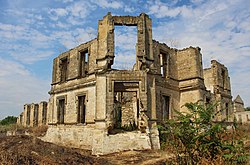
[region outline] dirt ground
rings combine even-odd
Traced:
[[[61,165],[65,164],[76,165],[88,165],[92,164],[97,165],[113,165],[117,164],[121,165],[123,164],[130,165],[128,164],[153,165],[164,165],[169,156],[166,152],[160,151],[129,151],[111,154],[99,157],[91,155],[91,151],[84,150],[74,149],[62,147],[51,143],[44,142],[34,137],[23,135],[17,135],[19,136],[0,137],[0,165],[15,164],[46,164],[55,165],[59,164]]]

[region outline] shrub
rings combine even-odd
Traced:
[[[4,125],[15,124],[17,120],[17,117],[11,116],[9,116],[4,119],[0,121],[0,125]]]
[[[217,104],[210,104],[205,106],[201,104],[197,103],[188,103],[184,105],[187,107],[188,111],[187,113],[176,112],[177,114],[176,118],[167,121],[163,123],[159,126],[160,135],[160,139],[162,148],[166,148],[170,149],[175,153],[178,164],[203,164],[206,162],[222,162],[229,164],[242,164],[247,161],[248,157],[244,150],[243,142],[237,133],[237,124],[233,123],[232,130],[227,130],[225,125],[223,125],[223,121],[221,122],[214,122],[214,117],[219,113],[215,111]]]

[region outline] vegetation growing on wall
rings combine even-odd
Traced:
[[[214,122],[214,117],[220,113],[215,111],[216,104],[203,105],[198,103],[188,103],[185,105],[188,109],[188,113],[182,113],[176,111],[177,115],[175,119],[169,120],[163,123],[159,126],[160,134],[161,148],[171,150],[175,157],[175,162],[179,164],[242,164],[246,163],[249,156],[244,149],[244,144],[241,136],[238,132],[237,125],[236,123],[233,124],[231,129],[227,129],[223,122]]]

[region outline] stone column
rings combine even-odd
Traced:
[[[106,114],[107,92],[107,87],[106,76],[102,74],[103,75],[97,75],[96,80],[96,111],[95,118],[96,126],[100,128],[106,128],[106,121],[105,123],[106,118]]]

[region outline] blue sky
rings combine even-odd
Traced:
[[[234,97],[240,94],[246,106],[250,106],[250,95],[249,91],[250,73],[250,4],[248,0],[174,0],[163,1],[157,0],[153,1],[135,0],[128,1],[104,0],[42,0],[38,1],[30,0],[0,0],[0,115],[0,119],[10,115],[18,115],[23,109],[23,104],[27,103],[38,102],[49,99],[48,92],[50,88],[52,67],[52,60],[61,53],[80,44],[90,40],[97,36],[97,27],[98,21],[108,12],[112,12],[112,15],[138,15],[142,12],[146,13],[152,18],[153,24],[153,38],[159,41],[178,48],[183,48],[191,46],[199,46],[202,50],[204,67],[210,67],[210,60],[214,59],[226,65],[230,72],[232,91]],[[136,28],[117,28],[115,32],[116,46],[116,67],[121,68],[126,68],[133,64],[135,60],[134,51]]]

